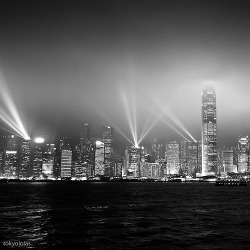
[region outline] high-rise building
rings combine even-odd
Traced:
[[[133,146],[129,146],[131,147],[127,147],[125,151],[124,166],[122,173],[123,176],[129,178],[135,178],[140,177],[140,166],[142,154],[142,148]]]
[[[45,178],[50,177],[54,177],[54,169],[55,157],[56,151],[55,144],[50,143],[45,145],[44,144],[43,153],[43,158],[42,169],[42,173]]]
[[[198,164],[198,143],[193,141],[189,142],[188,141],[187,155],[188,175],[191,176],[196,177],[197,170]]]
[[[42,176],[42,172],[43,156],[44,142],[44,138],[42,137],[38,137],[40,138],[35,138],[32,147],[32,176],[35,178],[41,178]]]
[[[179,174],[180,172],[179,155],[179,144],[175,141],[171,141],[167,143],[167,164],[168,174]]]
[[[203,90],[202,97],[202,174],[203,176],[210,175],[216,175],[217,171],[217,132],[216,109],[216,98],[215,89],[212,87],[208,87]]]
[[[154,139],[153,143],[152,144],[152,156],[153,162],[155,162],[157,158],[157,147],[158,143],[157,145],[157,139]]]
[[[5,155],[4,174],[6,177],[10,177],[17,178],[19,175],[19,170],[20,172],[19,165],[18,154],[20,149],[19,147],[20,141],[20,137],[19,137],[15,135],[8,135],[7,138],[7,143]]]
[[[104,152],[105,150],[104,151],[105,146],[104,148],[104,143],[100,141],[97,140],[96,142],[95,153],[95,176],[104,176],[105,165],[104,158]]]
[[[108,126],[103,126],[102,131],[102,141],[104,144],[104,161],[105,163],[104,176],[110,177],[113,175],[114,171],[114,156],[113,158],[114,152],[114,130],[112,127]]]
[[[30,140],[22,140],[21,147],[21,151],[20,168],[20,172],[19,176],[22,177],[29,177],[31,176],[30,159]]]
[[[244,173],[248,171],[249,171],[249,140],[248,135],[243,135],[239,137],[238,146],[238,173]]]
[[[188,175],[188,170],[187,157],[188,141],[181,141],[180,146],[180,160],[179,158],[180,164],[180,168],[182,173]]]
[[[161,177],[162,177],[162,165],[158,163],[141,163],[140,168],[140,177],[145,178],[157,179]]]
[[[235,170],[233,162],[233,150],[231,150],[223,149],[222,152],[222,172],[225,174],[229,172],[235,172]]]
[[[1,136],[0,139],[0,176],[3,176],[4,174],[4,167],[5,159],[5,155],[7,140],[6,136]]]
[[[68,149],[62,149],[61,162],[61,178],[69,178],[71,177],[72,161],[72,150]]]

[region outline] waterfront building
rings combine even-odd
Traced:
[[[202,174],[203,176],[210,175],[216,175],[217,171],[217,132],[216,109],[216,98],[215,89],[212,87],[208,87],[203,90],[202,97]]]
[[[161,177],[162,177],[162,165],[158,163],[141,163],[140,166],[140,177],[142,178],[157,179]]]
[[[249,140],[248,135],[242,135],[239,137],[238,144],[238,173],[244,173],[248,171],[249,171]]]
[[[167,168],[168,174],[179,174],[180,172],[179,155],[179,144],[175,141],[171,141],[167,143]]]
[[[196,177],[197,168],[198,164],[198,144],[197,142],[191,141],[192,142],[188,142],[187,155],[188,174],[189,176]]]
[[[70,178],[71,176],[72,160],[72,150],[68,149],[62,149],[61,162],[61,178]]]
[[[104,151],[104,143],[101,141],[97,140],[96,142],[95,153],[95,176],[104,176],[105,168]]]
[[[5,154],[4,171],[4,176],[13,178],[17,178],[19,175],[20,168],[19,159],[20,147],[20,137],[19,137],[15,135],[8,135],[7,138],[7,142]]]
[[[131,147],[127,147],[125,151],[124,168],[122,172],[123,172],[123,176],[129,178],[136,178],[140,177],[140,164],[141,160],[142,150],[140,147],[130,146]]]
[[[20,170],[19,177],[24,177],[26,178],[31,176],[31,172],[30,165],[31,164],[30,159],[30,151],[31,153],[30,146],[30,140],[22,140],[21,145],[21,153],[20,166]]]
[[[54,177],[54,171],[55,155],[56,151],[55,144],[51,143],[47,144],[45,144],[43,148],[43,158],[42,169],[42,173],[43,177],[47,178],[48,177]]]
[[[229,172],[234,172],[235,170],[233,162],[233,150],[223,149],[221,155],[222,155],[221,159],[222,157],[222,172],[225,174]]]
[[[102,129],[102,141],[104,144],[104,162],[105,166],[104,171],[104,176],[109,177],[113,176],[114,170],[114,130],[112,127],[108,126],[103,126]]]
[[[182,173],[188,175],[188,169],[187,158],[187,154],[188,142],[186,141],[181,141],[180,146],[180,159],[179,157],[180,164],[180,168]]]
[[[196,173],[196,177],[202,176],[202,141],[198,141],[197,143],[198,147],[198,160]]]
[[[34,139],[32,147],[32,176],[35,178],[41,178],[42,176],[42,170],[43,156],[44,142],[44,138],[40,137],[38,139],[36,138]]]

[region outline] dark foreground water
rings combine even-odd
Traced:
[[[0,185],[0,236],[1,242],[0,249],[13,248],[9,246],[3,246],[12,242],[18,242],[20,248],[26,249],[30,248],[37,249],[129,249],[250,249],[250,184],[246,187],[218,187],[210,183],[83,183],[76,185],[71,185],[64,183],[9,183]]]

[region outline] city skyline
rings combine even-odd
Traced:
[[[1,81],[2,97],[8,93],[14,101],[25,128],[29,134],[44,133],[53,136],[63,135],[78,138],[82,123],[87,120],[92,124],[92,138],[100,135],[100,128],[105,125],[114,127],[116,140],[125,144],[128,142],[121,134],[131,139],[137,132],[138,140],[143,131],[149,132],[142,140],[142,144],[152,142],[154,138],[173,138],[181,139],[179,132],[189,139],[187,131],[197,140],[201,140],[200,126],[201,122],[201,93],[206,81],[214,81],[217,98],[217,130],[218,145],[236,146],[238,138],[241,134],[250,134],[248,115],[250,104],[247,98],[249,87],[249,39],[248,32],[250,25],[248,19],[249,9],[245,1],[227,1],[227,6],[221,1],[188,1],[131,1],[122,2],[110,1],[87,1],[84,5],[79,1],[36,1],[36,3],[29,1],[12,1],[13,5],[6,3],[1,10],[1,25],[2,37],[0,47],[0,63]],[[136,123],[132,134],[126,109],[131,113],[132,127]],[[8,125],[1,121],[1,128],[10,129]],[[5,99],[1,98],[2,110],[6,106]],[[8,109],[3,111],[8,114]]]

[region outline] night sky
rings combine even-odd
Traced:
[[[249,1],[192,1],[188,0],[140,1],[108,1],[44,1],[0,1],[0,59],[1,87],[7,85],[25,126],[30,134],[46,133],[52,136],[67,135],[73,137],[79,137],[81,124],[88,119],[92,125],[91,137],[100,137],[101,125],[110,125],[115,127],[116,140],[126,142],[116,128],[118,127],[127,137],[132,138],[124,104],[124,95],[131,112],[133,104],[136,108],[135,114],[138,134],[142,133],[145,123],[149,125],[156,121],[154,126],[142,142],[146,143],[158,138],[183,139],[174,130],[165,124],[163,120],[173,124],[181,133],[189,138],[170,118],[175,117],[182,123],[195,139],[201,140],[201,91],[208,80],[214,82],[217,96],[218,145],[236,145],[239,134],[250,133],[250,5]],[[169,115],[162,114],[166,107]],[[8,128],[1,120],[1,127]]]

